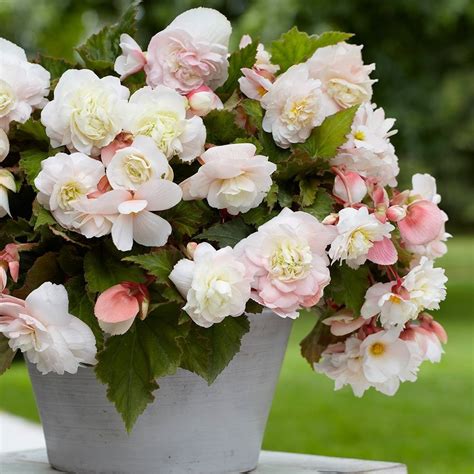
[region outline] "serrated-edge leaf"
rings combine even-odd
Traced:
[[[34,183],[35,178],[36,178],[41,170],[41,162],[50,156],[48,152],[32,149],[34,150],[27,150],[20,152],[20,156],[19,165],[21,170],[25,173],[27,182],[31,186],[36,190]]]
[[[221,247],[232,246],[232,247],[252,233],[252,228],[244,222],[242,218],[238,217],[224,223],[215,224],[194,238],[200,240],[207,240],[217,242]]]

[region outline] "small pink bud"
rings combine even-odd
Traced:
[[[406,212],[406,207],[398,205],[394,205],[390,207],[389,207],[386,214],[389,220],[395,222],[397,222],[406,217],[407,211]]]
[[[198,245],[196,242],[189,242],[186,247],[186,252],[187,256],[191,259],[193,259],[194,255],[194,253]]]
[[[219,98],[209,87],[205,86],[201,86],[188,94],[187,97],[190,109],[193,114],[199,116],[205,116],[211,111],[216,109],[219,110],[223,108],[223,104]]]
[[[350,171],[344,173],[340,171],[335,178],[333,190],[333,194],[345,203],[353,204],[353,203],[360,203],[367,193],[367,187],[363,178],[358,174]]]

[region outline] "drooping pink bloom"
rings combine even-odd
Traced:
[[[407,245],[421,245],[426,244],[434,240],[439,236],[445,221],[443,213],[436,204],[427,200],[420,200],[409,205],[406,210],[407,214],[404,218],[398,221],[398,225],[402,239]]]
[[[362,317],[356,318],[351,310],[344,309],[331,316],[327,318],[322,321],[324,325],[330,326],[330,331],[333,335],[338,336],[343,336],[351,333],[356,331],[366,323],[366,320]]]
[[[359,174],[350,171],[344,172],[335,168],[336,174],[333,189],[333,194],[345,204],[351,205],[355,203],[360,203],[367,193],[367,187],[363,178]]]
[[[101,149],[101,159],[104,165],[107,166],[109,165],[116,152],[121,149],[129,147],[133,142],[133,134],[121,132],[109,145]]]
[[[142,284],[131,282],[123,282],[109,288],[99,295],[95,305],[94,312],[99,322],[100,327],[106,332],[112,335],[120,335],[125,333],[132,325],[136,317],[140,314],[141,319],[145,318],[147,314],[149,301],[149,295],[147,287]]]

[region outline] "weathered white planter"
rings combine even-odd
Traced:
[[[55,469],[82,474],[88,473],[167,474],[198,473],[207,474],[248,472],[256,467],[268,415],[291,327],[291,321],[277,316],[268,311],[258,315],[250,315],[251,329],[243,338],[241,350],[211,386],[192,373],[181,369],[174,375],[160,379],[155,402],[149,406],[138,420],[131,435],[127,435],[120,417],[106,397],[106,387],[96,380],[92,369],[81,368],[76,375],[41,375],[33,365],[28,366],[45,434],[49,461]]]

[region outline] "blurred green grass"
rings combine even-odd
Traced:
[[[448,329],[449,339],[444,358],[440,364],[423,363],[417,383],[404,383],[395,397],[387,397],[371,390],[361,399],[355,398],[349,388],[334,393],[332,382],[321,375],[314,374],[307,363],[300,357],[298,344],[315,322],[309,317],[301,318],[295,323],[265,435],[264,449],[347,457],[399,461],[407,464],[410,474],[471,473],[474,465],[474,358],[473,334],[474,280],[472,274],[474,267],[474,237],[456,237],[449,242],[449,254],[438,262],[445,267],[450,280],[448,286],[448,297],[436,317]],[[22,363],[16,363],[0,380],[0,409],[37,421],[38,417],[26,369]]]

